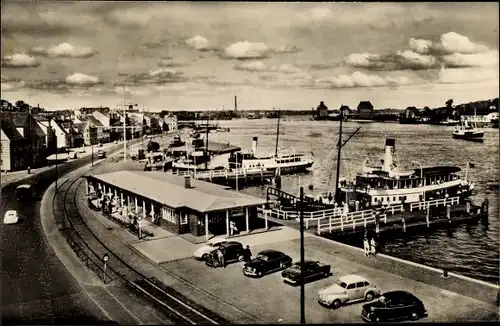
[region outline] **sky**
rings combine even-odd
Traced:
[[[238,109],[311,109],[323,101],[332,110],[344,104],[354,108],[362,101],[369,100],[375,108],[440,107],[449,99],[461,103],[498,97],[499,89],[498,3],[323,3],[169,2],[41,1],[35,2],[1,1],[1,98],[14,102],[20,100],[49,109],[57,109],[101,106],[116,107],[121,103],[135,104],[151,111],[194,109],[234,109],[234,96],[238,96]]]

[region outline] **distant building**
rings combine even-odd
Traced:
[[[499,117],[499,113],[497,112],[492,112],[490,113],[481,115],[475,114],[477,115],[461,115],[461,119],[462,121],[466,120],[470,123],[486,124],[490,124],[494,119],[498,119]]]
[[[4,119],[10,119],[21,136],[23,136],[27,145],[27,151],[24,153],[29,160],[28,164],[32,167],[43,164],[47,155],[46,155],[46,135],[33,116],[27,112],[15,112],[11,113],[3,113]]]
[[[67,148],[72,147],[71,144],[71,135],[64,127],[61,123],[55,120],[52,120],[52,126],[54,130],[56,136],[57,142],[57,148]]]
[[[420,112],[416,107],[412,106],[413,107],[407,107],[404,114],[406,119],[416,119],[419,115],[420,117]]]
[[[103,124],[97,119],[92,115],[90,115],[86,117],[87,121],[90,123],[92,127],[96,128],[97,132],[97,139],[98,143],[106,143],[110,141],[110,139],[109,128],[105,128]]]
[[[28,149],[26,142],[22,135],[18,132],[12,120],[5,116],[2,116],[0,121],[1,133],[0,163],[2,171],[7,171],[20,170],[25,168],[30,157],[26,155]]]
[[[39,125],[43,132],[45,136],[45,146],[49,151],[51,153],[55,152],[57,147],[57,140],[55,131],[52,125],[52,122],[50,117],[43,116],[39,115],[35,115],[34,117],[38,125]]]
[[[94,110],[96,111],[92,112],[92,116],[98,120],[102,125],[104,128],[104,130],[109,129],[111,126],[111,118],[109,114],[107,113],[101,112],[101,110]]]
[[[373,118],[373,110],[374,108],[370,101],[361,101],[358,106],[357,108],[359,117],[359,119],[369,119]]]
[[[177,116],[172,114],[172,113],[167,114],[169,115],[164,116],[163,121],[164,119],[164,123],[168,126],[168,130],[171,131],[176,131],[178,128],[178,121]]]
[[[78,147],[80,147],[84,145],[84,138],[83,134],[79,132],[77,127],[75,126],[74,125],[72,121],[67,121],[69,122],[62,122],[61,124],[70,137],[69,145],[67,147],[73,148]]]
[[[77,131],[83,135],[83,142],[85,146],[87,146],[94,145],[98,143],[97,130],[97,128],[93,126],[90,122],[86,121],[88,122],[77,123],[76,122],[75,127],[79,130]]]
[[[316,112],[316,116],[320,118],[329,116],[328,115],[328,107],[325,105],[323,101],[321,101],[319,106],[317,107]]]

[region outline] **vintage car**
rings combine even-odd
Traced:
[[[246,276],[258,277],[262,277],[263,275],[271,273],[275,271],[286,269],[292,265],[292,258],[285,254],[281,252],[273,250],[265,250],[257,254],[256,258],[245,264],[243,268],[243,274]]]
[[[370,322],[374,321],[377,322],[381,321],[404,320],[409,319],[414,321],[427,316],[427,311],[421,300],[411,293],[406,291],[392,291],[384,293],[378,300],[363,305],[361,316],[364,321]]]
[[[213,238],[209,240],[204,244],[204,245],[196,250],[193,255],[195,259],[201,260],[205,260],[208,255],[209,254],[216,249],[222,244],[227,243],[226,239],[217,238]]]
[[[322,278],[326,278],[330,276],[330,272],[331,266],[315,261],[306,260],[302,266],[300,262],[296,262],[291,266],[282,272],[282,278],[285,283],[294,284],[292,285],[300,284],[301,278],[302,276],[305,283]]]
[[[336,309],[345,304],[351,302],[363,300],[370,301],[376,297],[380,296],[381,292],[377,287],[373,285],[363,277],[356,275],[348,275],[339,278],[335,283],[318,291],[318,302],[322,305],[331,308]]]
[[[207,266],[214,267],[219,267],[220,265],[217,254],[217,250],[221,250],[224,256],[225,263],[231,263],[237,261],[243,261],[244,255],[244,249],[242,244],[238,242],[234,241],[230,241],[220,245],[217,249],[211,251],[206,257],[205,262]]]
[[[97,153],[97,158],[99,159],[101,158],[105,158],[106,156],[106,152],[100,149],[99,149]]]

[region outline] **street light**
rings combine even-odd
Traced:
[[[138,104],[126,104],[125,101],[125,86],[123,86],[123,104],[117,106],[123,106],[123,120],[124,118],[123,127],[123,133],[124,140],[123,138],[124,144],[123,143],[124,152],[124,162],[126,162],[126,111],[127,107],[134,106],[138,106]]]
[[[91,166],[93,167],[94,165],[94,155],[93,148],[93,144],[91,144],[91,150],[92,164]]]

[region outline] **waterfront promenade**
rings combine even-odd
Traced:
[[[139,271],[164,283],[194,301],[236,323],[276,322],[295,323],[299,321],[299,289],[282,283],[279,272],[257,279],[250,279],[243,276],[241,263],[232,264],[224,269],[212,269],[191,257],[194,250],[200,246],[166,231],[155,239],[139,239],[101,214],[88,208],[83,185],[77,193],[78,207],[86,222],[94,233],[107,244],[112,251]],[[360,322],[361,304],[352,304],[333,311],[322,307],[317,303],[316,296],[319,289],[332,283],[336,277],[352,273],[364,276],[385,291],[399,289],[409,291],[420,297],[430,314],[422,322],[498,321],[498,308],[495,303],[498,286],[461,277],[451,273],[449,278],[442,278],[442,270],[425,267],[383,255],[372,258],[365,257],[362,250],[315,236],[307,233],[305,244],[306,259],[319,260],[332,266],[333,276],[306,285],[306,322],[311,323],[348,322]],[[235,241],[250,245],[253,255],[264,249],[276,249],[290,255],[295,261],[299,259],[299,232],[286,226],[272,227],[270,232],[233,237]]]

